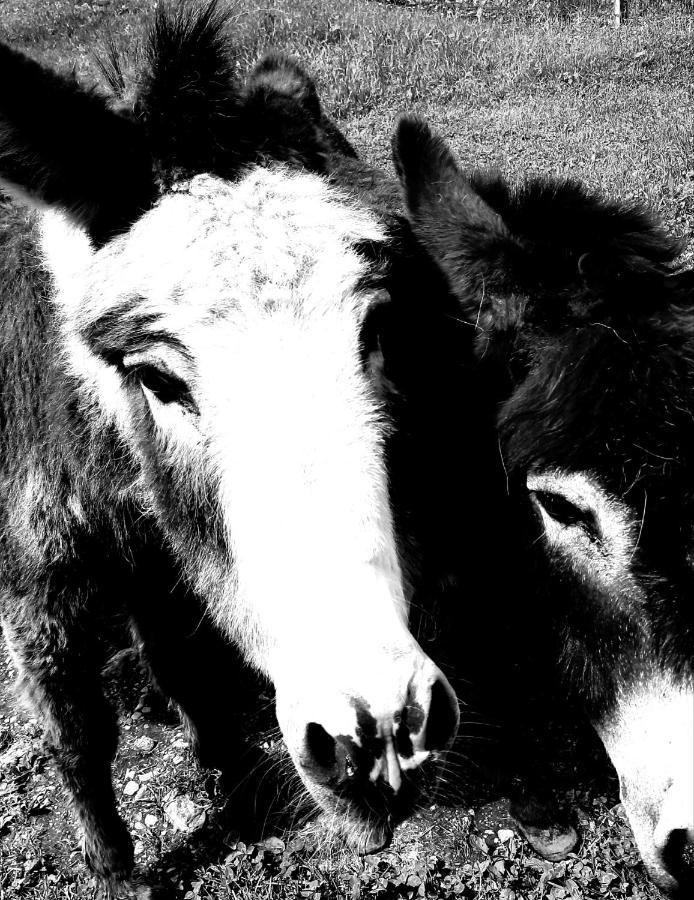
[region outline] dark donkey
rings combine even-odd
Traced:
[[[408,632],[408,600],[394,534],[384,448],[391,428],[379,399],[379,349],[368,344],[370,315],[387,287],[368,251],[387,237],[378,219],[323,178],[329,156],[350,150],[322,113],[312,84],[294,65],[276,56],[260,64],[243,89],[235,84],[224,19],[214,3],[158,12],[141,56],[144,62],[132,94],[116,56],[106,68],[117,96],[105,98],[0,46],[0,180],[8,191],[39,214],[4,206],[0,235],[0,578],[3,629],[27,697],[44,726],[47,742],[74,802],[89,864],[111,892],[132,892],[133,845],[116,808],[110,770],[118,732],[99,680],[98,622],[124,606],[156,678],[189,718],[201,746],[231,713],[216,702],[224,671],[202,698],[190,689],[189,642],[179,640],[175,667],[157,670],[167,651],[162,644],[183,584],[206,618],[275,684],[278,722],[306,789],[362,849],[378,848],[414,799],[421,764],[454,736],[458,707],[448,682]]]
[[[494,609],[517,622],[532,654],[552,661],[566,701],[578,701],[593,723],[619,774],[622,796],[643,858],[657,883],[666,891],[692,897],[686,845],[694,840],[694,324],[692,273],[673,269],[680,247],[641,207],[603,200],[574,181],[530,179],[515,187],[496,174],[463,174],[443,141],[417,120],[405,119],[395,137],[394,152],[414,230],[458,298],[465,331],[473,336],[473,355],[491,414],[497,415],[485,470],[498,489],[489,494],[496,506],[490,520],[498,530],[486,536],[501,557],[516,552],[504,590],[494,570],[485,572],[485,588],[495,599]]]

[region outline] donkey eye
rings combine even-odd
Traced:
[[[160,403],[167,404],[181,402],[190,396],[187,385],[181,379],[176,376],[150,365],[136,366],[132,371],[132,376],[138,380],[140,384],[154,395]]]
[[[188,385],[180,376],[176,374],[164,360],[154,359],[151,353],[134,352],[123,356],[122,367],[128,380],[132,384],[137,384],[156,399],[161,405],[169,405],[176,404],[195,411],[195,405]]]
[[[530,493],[534,501],[544,512],[548,516],[561,526],[567,528],[581,528],[591,540],[596,541],[601,540],[601,531],[595,513],[589,508],[578,506],[561,494],[544,490],[535,490]]]

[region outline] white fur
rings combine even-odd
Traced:
[[[662,673],[647,672],[635,686],[619,698],[616,712],[608,727],[598,726],[598,731],[619,775],[623,802],[631,823],[641,855],[663,888],[674,888],[674,881],[663,869],[660,855],[672,830],[682,830],[688,833],[690,841],[694,842],[694,685],[676,682]]]

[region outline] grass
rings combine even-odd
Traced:
[[[282,47],[294,55],[313,73],[326,105],[367,157],[379,165],[389,167],[389,140],[397,113],[415,108],[432,121],[451,142],[467,165],[497,166],[518,177],[530,171],[574,175],[615,195],[643,198],[679,229],[689,223],[692,166],[692,105],[694,16],[669,5],[663,13],[635,16],[630,25],[615,32],[607,14],[592,16],[580,12],[563,24],[542,14],[537,22],[491,18],[480,23],[466,15],[452,15],[450,2],[409,8],[363,0],[272,0],[235,5],[239,73],[243,73],[268,47]],[[87,78],[96,78],[92,55],[99,38],[108,30],[130,45],[153,2],[68,3],[60,0],[47,4],[3,1],[3,32],[15,44],[57,64],[73,65]]]
[[[427,117],[451,143],[466,165],[497,166],[515,178],[534,172],[577,176],[615,196],[645,200],[679,233],[689,237],[694,216],[694,170],[692,104],[694,19],[674,3],[636,16],[616,33],[604,6],[580,4],[566,21],[551,16],[549,1],[521,5],[489,2],[480,21],[469,15],[472,3],[383,4],[364,0],[249,0],[235,5],[238,70],[242,75],[265,49],[278,46],[299,58],[315,77],[326,106],[366,158],[390,171],[389,142],[396,116],[414,108]],[[425,810],[398,831],[391,850],[362,860],[326,838],[319,825],[281,833],[264,845],[245,842],[225,825],[223,793],[216,775],[198,770],[185,746],[182,730],[154,700],[137,703],[142,682],[135,673],[130,691],[119,691],[123,739],[114,770],[123,812],[137,841],[138,863],[169,884],[175,897],[246,900],[253,898],[467,898],[471,900],[561,900],[565,898],[657,898],[640,864],[608,770],[599,762],[590,778],[575,779],[572,798],[584,828],[580,853],[555,866],[537,859],[510,826],[504,805],[471,788],[461,799]],[[90,897],[94,889],[82,863],[63,794],[42,751],[35,725],[13,709],[8,675],[0,668],[0,900],[24,897],[49,899]],[[0,0],[0,37],[57,66],[74,67],[85,79],[97,79],[93,50],[107,30],[129,45],[153,5],[152,0],[75,3],[64,0]],[[183,794],[207,820],[198,836],[175,831],[165,812],[171,800]],[[575,744],[567,737],[568,769]],[[124,791],[132,782],[139,786],[135,795]]]

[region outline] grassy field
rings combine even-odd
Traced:
[[[594,4],[595,16],[582,5],[564,21],[552,16],[549,3],[522,4],[525,14],[512,17],[510,4],[489,4],[480,20],[469,14],[473,4],[432,3],[404,6],[356,0],[248,0],[235,6],[239,74],[270,46],[289,50],[313,73],[327,107],[365,158],[390,170],[389,139],[399,111],[417,109],[450,141],[466,165],[496,166],[516,177],[531,172],[575,175],[615,196],[645,199],[679,233],[689,237],[694,213],[694,168],[692,108],[694,18],[673,5],[657,10],[648,5],[617,33],[612,27],[606,4]],[[576,784],[573,795],[584,835],[580,851],[556,866],[537,859],[510,826],[502,800],[475,790],[438,803],[399,829],[390,850],[362,860],[326,838],[320,822],[287,832],[270,826],[265,844],[253,844],[228,826],[218,777],[195,767],[181,729],[131,666],[123,677],[128,689],[117,691],[124,736],[114,772],[123,811],[136,838],[138,864],[181,898],[414,898],[419,897],[500,900],[656,898],[636,854],[609,771],[598,763],[595,775]],[[62,792],[43,753],[36,726],[12,705],[9,669],[0,664],[0,900],[23,897],[51,899],[91,897],[94,889],[83,865]],[[153,3],[115,0],[88,3],[36,0],[0,0],[0,38],[58,66],[73,66],[87,79],[97,78],[93,55],[98,40],[109,31],[126,45],[132,42]],[[271,767],[279,748],[271,739],[263,744]],[[183,811],[176,819],[174,802],[184,798]]]

